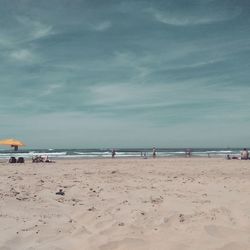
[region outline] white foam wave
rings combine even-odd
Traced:
[[[98,152],[92,151],[94,152],[74,152],[74,154],[83,155],[111,155],[111,152]]]
[[[38,155],[41,156],[55,157],[59,157],[67,154],[67,152],[52,152],[54,153],[41,152],[29,151],[31,152],[23,153],[14,152],[8,153],[0,153],[0,158],[2,158],[4,159],[12,157],[12,156],[18,158],[18,157],[31,158]]]

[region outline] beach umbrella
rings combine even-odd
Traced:
[[[19,146],[24,146],[26,145],[22,142],[18,140],[12,139],[7,139],[3,140],[0,140],[0,145],[5,145],[10,146],[14,148],[14,151],[17,151]]]

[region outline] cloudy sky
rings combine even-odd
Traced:
[[[83,0],[0,0],[0,138],[21,138],[30,147],[84,148],[95,147],[152,147],[233,147],[250,146],[250,0]]]

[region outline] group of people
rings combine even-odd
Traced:
[[[44,156],[39,155],[35,155],[37,156],[32,157],[32,162],[34,163],[38,163],[43,162],[50,163],[53,161],[49,160],[49,159],[47,155],[43,157]]]
[[[43,162],[50,163],[55,162],[50,160],[49,159],[47,155],[45,156],[37,155],[33,157],[32,158],[32,162],[35,163]],[[8,161],[10,163],[25,163],[25,159],[23,157],[19,157],[17,158],[13,156],[11,156]]]
[[[247,160],[250,159],[249,157],[249,153],[247,149],[245,147],[241,152],[240,157],[236,156],[232,156],[232,157],[228,154],[226,157],[226,159],[230,160],[233,159]]]
[[[237,159],[246,160],[250,159],[249,157],[249,153],[247,149],[245,147],[241,152],[240,157],[238,156],[234,156],[226,155],[226,159]],[[191,157],[192,155],[192,150],[190,149],[186,149],[185,152],[185,156],[187,157]],[[156,158],[156,156],[157,152],[155,147],[153,147],[152,152],[152,157],[155,158]],[[147,157],[147,153],[145,152],[141,152],[141,158],[142,156],[145,160]],[[116,153],[115,149],[112,149],[111,154],[113,159],[115,157]],[[208,152],[208,157],[210,157],[210,155]]]

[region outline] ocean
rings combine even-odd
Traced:
[[[31,158],[37,155],[47,156],[51,159],[60,158],[111,158],[112,149],[105,148],[101,149],[31,149],[19,150],[18,152],[14,152],[10,150],[0,150],[0,159],[7,159],[12,156],[17,157],[23,157],[27,159]],[[190,150],[193,157],[224,157],[229,154],[239,156],[242,149],[236,148],[194,148]],[[150,157],[152,156],[152,148],[120,148],[116,150],[116,158],[136,157],[138,158],[143,156]],[[157,148],[157,157],[186,157],[186,149],[180,148]]]

